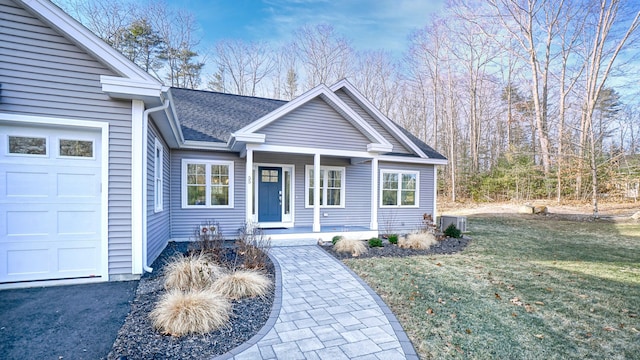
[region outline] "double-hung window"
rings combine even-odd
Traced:
[[[381,207],[418,207],[419,189],[419,172],[415,171],[385,170],[381,170]]]
[[[155,212],[159,212],[163,210],[163,181],[164,169],[163,146],[157,138],[155,141],[154,154],[154,206]]]
[[[345,208],[345,167],[336,167],[320,166],[320,181],[319,185],[320,199],[320,207],[328,207]],[[306,207],[313,207],[315,203],[314,194],[315,185],[314,166],[307,165],[306,168]]]
[[[233,161],[214,161],[182,159],[182,206],[185,208],[233,208]]]

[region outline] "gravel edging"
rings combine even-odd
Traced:
[[[184,336],[179,338],[161,334],[152,328],[148,315],[153,308],[157,300],[165,291],[163,285],[163,266],[170,257],[180,252],[185,253],[189,244],[170,242],[153,264],[154,272],[145,274],[140,280],[135,297],[131,305],[131,310],[119,332],[107,359],[165,359],[169,358],[182,359],[197,359],[210,358],[227,353],[249,341],[264,328],[265,323],[272,317],[275,294],[275,285],[265,298],[251,298],[232,301],[232,313],[230,321],[227,326],[206,334]],[[276,276],[275,265],[270,257],[271,263],[266,272],[268,276],[275,280]]]
[[[378,257],[403,257],[421,255],[452,254],[460,252],[465,249],[472,239],[464,235],[462,238],[448,238],[438,241],[438,243],[425,250],[421,250],[400,248],[399,246],[392,244],[385,240],[382,247],[378,247],[368,248],[368,251],[356,257],[352,256],[351,253],[339,253],[333,250],[332,244],[321,246],[323,249],[339,260],[348,259],[373,258]]]

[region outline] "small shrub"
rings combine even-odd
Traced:
[[[224,238],[219,223],[214,221],[208,221],[198,226],[194,230],[192,241],[190,245],[190,253],[206,253],[216,261],[221,262],[224,258]]]
[[[425,213],[424,215],[423,213],[422,228],[422,232],[428,232],[434,234],[436,233],[437,229],[437,225],[435,224],[435,220],[431,214],[429,214]]]
[[[332,238],[332,244],[335,245],[341,238],[342,240],[342,236],[341,235],[337,235]]]
[[[224,272],[224,269],[216,264],[212,259],[205,254],[200,253],[198,254],[184,255],[180,254],[173,257],[165,267],[165,288],[169,290],[180,290],[184,291],[193,290],[200,290],[208,288],[212,284],[214,280]]]
[[[444,234],[445,236],[453,238],[460,238],[462,235],[461,231],[452,223],[445,229]]]
[[[265,237],[261,229],[251,224],[247,224],[240,229],[237,244],[237,254],[242,255],[242,267],[249,269],[264,269],[270,261],[268,255],[268,253],[271,247],[271,239]]]
[[[234,300],[249,297],[265,297],[272,286],[272,281],[261,272],[253,270],[236,270],[235,272],[224,275],[217,279],[211,288],[229,299]]]
[[[388,236],[388,239],[391,244],[397,244],[398,242],[398,235],[396,234],[392,234]]]
[[[339,253],[343,252],[350,253],[355,257],[367,252],[368,250],[367,246],[361,241],[359,240],[344,238],[339,239],[334,246],[334,250]]]
[[[378,238],[374,237],[370,239],[369,240],[368,242],[370,247],[382,247],[382,240]]]
[[[231,309],[231,305],[229,301],[221,295],[209,290],[193,290],[185,292],[178,290],[172,290],[162,296],[156,306],[149,314],[153,327],[165,334],[176,336],[181,336],[189,334],[202,334],[210,332],[225,325],[229,319]]]
[[[433,244],[437,243],[435,236],[429,232],[420,232],[418,233],[412,233],[405,237],[400,238],[398,242],[399,247],[404,248],[423,250],[427,249]]]

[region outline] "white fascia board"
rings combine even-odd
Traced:
[[[229,152],[234,151],[228,147],[226,143],[211,142],[201,141],[186,140],[180,144],[179,148],[181,149],[204,150],[208,150],[225,151]]]
[[[80,47],[91,53],[120,75],[133,79],[151,82],[159,83],[159,81],[114,49],[101,39],[50,1],[46,0],[15,0],[51,26],[66,34],[70,40]]]
[[[358,151],[344,150],[320,148],[297,147],[293,146],[274,145],[263,144],[259,145],[252,145],[251,149],[255,151],[264,152],[273,152],[291,154],[299,154],[312,155],[319,154],[323,156],[330,156],[350,158],[373,158],[375,155],[365,151]]]
[[[100,75],[100,81],[102,85],[102,91],[114,98],[131,99],[143,100],[146,104],[147,102],[157,106],[156,102],[162,103],[162,96],[163,90],[167,90],[161,84],[142,80],[132,79],[110,76]]]
[[[343,79],[338,82],[330,87],[330,88],[334,93],[343,88],[346,90],[347,94],[355,98],[356,102],[363,106],[372,113],[377,118],[381,121],[383,126],[400,140],[405,145],[412,149],[416,154],[423,158],[428,158],[428,156],[412,141],[407,137],[383,114],[363,95],[346,79]]]
[[[432,165],[448,165],[448,160],[439,159],[423,158],[402,157],[387,155],[382,155],[378,157],[379,161],[391,162],[400,163],[412,163]]]
[[[385,138],[374,129],[352,109],[338,98],[326,85],[320,84],[279,108],[237,131],[238,134],[252,133],[259,130],[285,115],[305,104],[309,101],[321,95],[324,100],[330,102],[332,106],[338,107],[346,116],[357,123],[377,141],[382,144],[386,144],[391,145]]]
[[[390,144],[385,144],[371,143],[367,145],[367,151],[372,152],[378,152],[382,153],[391,152],[393,148],[394,147]]]
[[[265,134],[253,133],[242,133],[238,132],[236,133],[232,133],[231,136],[232,139],[235,139],[236,142],[253,143],[259,144],[264,143],[265,143],[266,139],[266,135]]]

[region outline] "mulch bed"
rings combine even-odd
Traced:
[[[164,286],[163,266],[174,254],[187,252],[187,243],[180,243],[170,242],[152,266],[155,271],[145,274],[140,280],[130,312],[125,321],[107,358],[120,360],[127,359],[203,359],[221,355],[242,344],[248,340],[260,330],[269,318],[273,304],[274,296],[273,288],[269,295],[264,298],[251,298],[232,301],[232,313],[230,322],[227,326],[207,334],[178,337],[164,335],[152,328],[151,322],[148,316],[161,295],[165,293]],[[271,279],[275,280],[275,271],[273,265],[270,261],[265,272]],[[228,257],[234,256],[233,249],[228,249],[227,253]]]
[[[400,248],[399,246],[392,244],[385,240],[383,243],[384,247],[377,247],[369,248],[368,252],[360,255],[358,257],[354,257],[349,253],[339,253],[334,251],[331,243],[321,247],[326,251],[338,259],[364,258],[383,257],[403,257],[419,255],[448,254],[453,254],[461,251],[470,243],[471,239],[467,237],[457,238],[451,238],[447,237],[426,250],[420,250]]]

